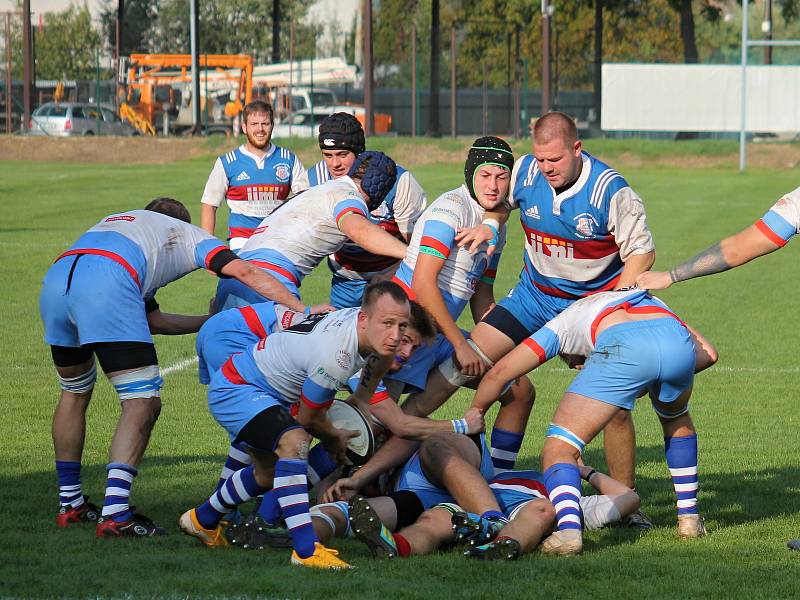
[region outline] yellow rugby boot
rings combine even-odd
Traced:
[[[204,528],[199,522],[196,515],[196,510],[192,508],[181,516],[179,520],[179,524],[182,531],[187,534],[197,538],[205,545],[209,547],[225,547],[229,545],[224,535],[224,527],[220,524],[213,530]]]
[[[293,550],[291,557],[291,565],[309,567],[318,569],[339,570],[348,570],[354,567],[338,558],[338,551],[326,547],[319,542],[315,542],[315,551],[310,557],[302,558]]]

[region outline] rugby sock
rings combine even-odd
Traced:
[[[308,463],[309,467],[308,472],[309,481],[314,485],[331,473],[338,467],[337,463],[333,460],[322,444],[318,444],[310,450],[308,457]]]
[[[548,468],[544,474],[544,479],[548,492],[549,498],[556,510],[557,526],[558,530],[575,529],[582,531],[582,518],[580,509],[581,489],[581,483],[580,472],[577,465],[568,463],[556,463]]]
[[[234,441],[230,446],[228,455],[220,476],[217,487],[218,491],[222,486],[226,480],[230,478],[233,473],[246,467],[252,463],[252,459],[248,453],[244,450],[244,446]]]
[[[670,471],[677,498],[678,515],[698,514],[697,504],[698,484],[698,463],[697,434],[689,436],[665,438],[665,445],[666,461]]]
[[[307,475],[308,465],[307,461],[296,459],[279,459],[275,465],[274,487],[284,520],[291,534],[294,551],[302,558],[307,558],[315,552],[315,544],[318,540],[313,528],[309,512],[308,479]]]
[[[396,545],[399,557],[409,557],[411,554],[411,547],[409,542],[403,535],[398,533],[394,533],[393,535]]]
[[[495,510],[486,511],[480,515],[482,519],[492,519],[498,521],[507,522],[507,519],[503,513],[499,511]]]
[[[196,516],[201,526],[207,529],[215,530],[222,518],[237,506],[265,492],[265,488],[261,487],[255,479],[253,466],[249,466],[233,473],[229,479],[205,502],[196,509]]]
[[[57,461],[55,463],[58,478],[60,506],[65,507],[78,508],[84,504],[80,475],[81,467],[81,463],[76,461]]]
[[[123,522],[131,519],[133,515],[129,505],[129,498],[133,481],[138,472],[135,467],[122,463],[109,463],[107,466],[108,476],[102,513],[104,519],[110,517],[116,522]]]
[[[524,438],[524,433],[517,433],[496,427],[492,429],[491,438],[491,448],[490,452],[494,468],[495,474],[514,469],[516,460]]]
[[[278,496],[275,490],[273,489],[264,494],[258,510],[258,515],[262,517],[265,521],[271,525],[277,525],[282,515],[281,507],[278,501]]]

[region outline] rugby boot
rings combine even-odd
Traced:
[[[483,560],[517,560],[521,554],[521,546],[517,541],[509,537],[502,536],[489,543],[477,546],[470,546],[464,552],[464,556]]]
[[[166,535],[166,530],[155,525],[152,520],[145,516],[137,513],[134,513],[131,519],[121,522],[117,522],[110,518],[106,518],[100,517],[97,523],[96,532],[96,537],[113,538],[125,537],[138,538],[142,538]]]
[[[292,548],[291,535],[287,529],[269,524],[260,515],[253,513],[239,523],[228,525],[225,529],[225,537],[230,545],[247,550],[262,550],[266,547],[279,548]]]
[[[394,558],[399,554],[393,534],[385,526],[367,501],[364,496],[355,496],[349,502],[349,519],[351,528],[355,536],[367,546],[374,558]]]
[[[69,506],[61,506],[56,517],[56,523],[58,527],[68,527],[73,524],[77,523],[86,522],[96,523],[100,519],[101,511],[99,507],[88,501],[88,496],[84,496],[84,502],[80,507],[76,508]]]
[[[625,526],[630,528],[649,529],[653,528],[653,524],[649,517],[640,509],[637,510],[628,515],[622,522]]]
[[[223,528],[221,524],[212,530],[204,528],[198,521],[196,513],[196,509],[192,508],[181,515],[179,521],[179,525],[182,531],[187,534],[197,538],[205,545],[209,547],[226,547],[228,543],[223,533]]]
[[[451,518],[452,525],[458,542],[471,545],[481,545],[492,541],[499,533],[506,523],[497,519],[489,518],[485,518],[473,513],[461,512],[457,512]]]
[[[581,554],[583,548],[582,531],[575,529],[557,530],[541,543],[541,551],[543,554],[564,556]]]
[[[306,558],[302,558],[293,550],[290,561],[291,565],[327,570],[348,570],[354,568],[350,565],[339,558],[338,557],[338,551],[326,547],[319,542],[315,542],[315,550],[313,554]]]
[[[707,532],[704,525],[704,520],[699,514],[689,514],[685,515],[678,515],[678,536],[682,539],[693,539],[706,536]]]

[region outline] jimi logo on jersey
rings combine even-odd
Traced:
[[[574,259],[574,246],[572,242],[546,235],[531,229],[525,228],[526,233],[530,247],[534,252],[555,258],[564,259]]]
[[[593,239],[594,235],[594,232],[599,225],[594,216],[589,213],[583,213],[574,217],[576,231],[576,235],[581,238],[586,239]]]
[[[286,186],[266,185],[253,185],[251,186],[246,186],[246,200],[252,202],[261,202],[277,200],[281,199],[281,193]]]

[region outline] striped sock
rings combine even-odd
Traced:
[[[582,531],[582,517],[580,508],[581,490],[581,482],[580,473],[577,465],[568,463],[556,463],[548,468],[544,474],[544,480],[549,494],[549,498],[554,506],[556,513],[558,530],[575,529]]]
[[[223,486],[214,492],[208,500],[195,509],[198,521],[202,527],[212,530],[216,528],[223,517],[237,506],[267,491],[261,487],[255,479],[253,466],[248,466],[233,473]]]
[[[228,454],[217,485],[218,491],[226,481],[231,477],[233,473],[246,467],[252,464],[252,459],[240,443],[235,442],[230,445]]]
[[[265,493],[259,506],[258,513],[266,522],[272,525],[277,525],[279,522],[282,515],[281,507],[278,500],[278,495],[274,489],[272,489]]]
[[[84,499],[83,495],[80,475],[81,467],[81,463],[76,461],[57,461],[55,463],[58,478],[60,506],[65,507],[78,508],[84,504]]]
[[[129,505],[129,498],[133,481],[138,473],[137,469],[132,466],[122,463],[109,463],[107,466],[108,476],[102,513],[104,519],[110,517],[116,522],[123,522],[131,519],[133,515]]]
[[[309,503],[307,477],[308,465],[307,461],[296,459],[279,459],[276,463],[275,468],[274,487],[284,520],[292,536],[293,548],[302,559],[312,555],[315,550],[315,543],[319,541],[313,530],[309,509]]]
[[[308,476],[312,486],[317,484],[322,479],[323,479],[336,469],[338,465],[330,456],[322,444],[318,444],[310,450],[308,457]]]
[[[517,433],[496,427],[492,429],[491,438],[491,448],[490,452],[494,468],[495,474],[514,469],[516,460],[524,438],[524,433]]]
[[[665,438],[665,447],[666,459],[671,475],[677,498],[678,515],[698,514],[697,504],[698,484],[698,463],[697,434],[685,437],[679,437]]]

